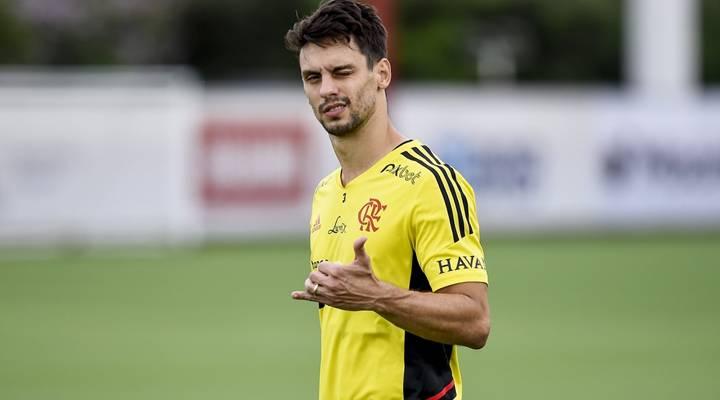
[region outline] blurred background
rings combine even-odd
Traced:
[[[319,347],[316,307],[289,299],[308,273],[309,207],[315,183],[338,165],[326,134],[314,118],[302,92],[296,56],[284,49],[283,36],[293,23],[316,8],[317,0],[256,1],[206,0],[1,0],[0,5],[0,399],[317,398]],[[713,0],[372,0],[387,26],[394,79],[389,93],[391,118],[402,133],[425,142],[473,184],[490,277],[493,331],[488,347],[480,351],[461,350],[466,399],[635,399],[720,399],[720,313],[720,63],[720,2]]]

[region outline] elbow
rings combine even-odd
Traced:
[[[481,321],[473,328],[467,343],[466,346],[472,349],[478,350],[483,348],[486,344],[489,337],[490,331],[490,321],[489,320],[485,321]]]

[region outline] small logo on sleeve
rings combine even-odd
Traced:
[[[380,213],[386,209],[388,205],[383,205],[379,199],[370,198],[368,202],[364,204],[358,213],[358,222],[361,224],[360,231],[375,232],[380,228],[376,225],[380,219]]]
[[[483,257],[470,256],[461,256],[453,258],[448,258],[436,260],[440,274],[456,271],[463,269],[479,269],[486,270]]]

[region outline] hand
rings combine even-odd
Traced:
[[[375,301],[385,293],[387,284],[379,281],[372,271],[371,260],[363,248],[368,238],[362,237],[354,242],[355,258],[351,264],[345,265],[327,262],[320,263],[317,269],[311,272],[305,282],[305,291],[294,291],[291,295],[293,299],[311,301],[325,304],[333,307],[351,311],[364,310],[372,310]]]

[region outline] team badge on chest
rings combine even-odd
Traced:
[[[358,213],[358,222],[361,224],[360,231],[375,232],[380,228],[376,225],[380,219],[381,212],[385,210],[387,206],[382,204],[380,200],[372,198],[370,198],[369,201],[362,206]]]

